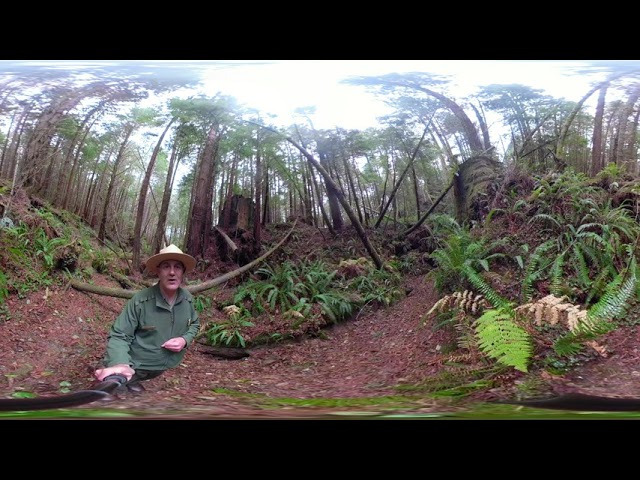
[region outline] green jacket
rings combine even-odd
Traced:
[[[127,303],[112,325],[108,338],[105,361],[107,367],[119,364],[129,364],[133,369],[154,370],[164,370],[178,366],[199,330],[200,325],[198,315],[193,305],[193,296],[184,288],[179,288],[175,304],[171,308],[161,294],[160,288],[157,284],[137,292]],[[179,352],[173,352],[160,346],[168,339],[181,336],[186,340],[186,346]]]

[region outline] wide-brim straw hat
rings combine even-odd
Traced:
[[[171,244],[163,249],[162,248],[158,254],[152,256],[147,260],[146,265],[147,270],[152,273],[157,273],[157,268],[161,262],[168,260],[173,260],[180,261],[184,266],[186,274],[195,268],[196,262],[195,258],[182,252],[177,246]]]

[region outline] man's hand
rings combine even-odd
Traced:
[[[178,352],[182,350],[186,345],[186,340],[182,337],[175,337],[168,340],[161,345],[162,347],[174,352]]]
[[[94,374],[98,381],[102,381],[105,377],[116,374],[122,375],[126,377],[127,381],[131,379],[135,372],[136,371],[126,364],[119,364],[111,367],[101,369],[97,369]]]

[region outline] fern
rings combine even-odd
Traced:
[[[593,323],[581,322],[574,331],[571,331],[555,340],[553,347],[554,351],[560,356],[571,356],[576,354],[583,350],[585,344],[588,344],[602,355],[604,355],[601,351],[605,347],[598,346],[593,340],[599,336],[603,335],[610,332],[615,329],[615,325],[603,320]]]
[[[613,330],[616,326],[610,321],[623,313],[630,299],[635,296],[637,287],[636,264],[635,256],[631,255],[630,265],[611,282],[607,286],[604,294],[597,303],[587,310],[586,316],[577,322],[570,332],[555,341],[553,347],[557,355],[566,356],[574,355],[582,350],[584,343]],[[628,278],[624,278],[628,271]]]
[[[583,248],[575,244],[572,249],[573,253],[573,258],[575,261],[575,269],[582,286],[587,286],[591,284],[589,267],[588,266],[583,253]]]
[[[493,309],[487,311],[473,323],[478,340],[478,346],[483,352],[500,363],[509,366],[526,373],[533,353],[533,348],[530,336],[524,329],[515,323],[513,312],[503,309]]]
[[[562,295],[564,287],[563,280],[564,255],[557,256],[552,265],[550,273],[550,290],[552,294],[557,295]]]
[[[570,332],[566,334],[555,340],[553,344],[553,349],[558,356],[565,357],[573,356],[581,352],[584,348],[584,346],[581,339],[577,337],[574,333]]]
[[[455,292],[451,295],[447,295],[438,300],[427,313],[426,316],[430,315],[434,312],[442,312],[457,309],[474,314],[474,315],[480,311],[490,307],[490,305],[482,295],[475,295],[472,291],[466,290],[463,292]]]
[[[343,295],[336,291],[329,291],[329,292],[318,294],[312,298],[312,302],[319,304],[324,315],[334,323],[349,317],[352,313],[353,309],[353,305],[347,296]]]
[[[584,301],[585,305],[590,305],[594,298],[600,298],[604,293],[611,280],[610,273],[608,269],[603,269],[597,274],[595,278],[591,283],[588,296]]]
[[[538,214],[533,217],[529,220],[529,224],[530,223],[537,221],[548,222],[556,226],[556,227],[560,227],[560,222],[555,218],[551,215],[542,213],[543,214]]]
[[[530,301],[534,295],[533,283],[540,277],[540,273],[547,262],[545,256],[547,252],[556,246],[555,240],[550,240],[539,245],[531,254],[525,272],[524,279],[522,285],[522,292],[524,301]]]
[[[610,320],[623,313],[630,298],[634,297],[637,283],[636,270],[636,260],[634,255],[630,262],[629,267],[616,277],[607,287],[604,294],[597,303],[592,306],[588,311],[587,318],[590,320]],[[628,273],[628,278],[624,279],[625,273]]]
[[[465,275],[471,284],[484,295],[484,296],[495,308],[509,308],[510,302],[502,297],[468,264],[465,264],[462,268]]]
[[[434,279],[436,288],[439,292],[454,291],[460,287],[464,287],[466,276],[465,268],[477,266],[489,272],[489,260],[504,257],[503,253],[497,252],[491,253],[506,242],[506,238],[489,243],[483,239],[475,239],[469,230],[460,228],[454,233],[449,235],[446,240],[442,241],[442,247],[435,250],[429,255],[436,262],[437,266],[430,274]]]

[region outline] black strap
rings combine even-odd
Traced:
[[[0,411],[25,411],[49,409],[66,408],[93,402],[101,399],[112,398],[111,392],[127,381],[125,376],[119,375],[112,375],[107,377],[101,382],[95,385],[92,389],[84,390],[57,396],[47,397],[0,399]]]
[[[555,397],[539,399],[534,399],[514,401],[500,401],[496,403],[519,405],[533,408],[563,410],[580,411],[624,412],[625,411],[640,411],[640,398],[626,398],[606,397],[575,393],[570,393]]]

